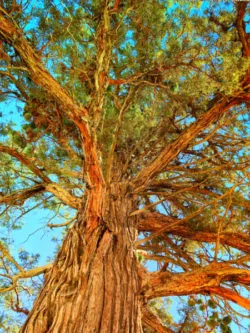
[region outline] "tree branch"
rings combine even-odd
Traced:
[[[12,193],[8,195],[0,195],[0,204],[2,203],[14,205],[22,205],[24,201],[38,193],[42,192],[47,191],[51,193],[59,199],[65,204],[75,209],[79,209],[82,205],[82,201],[81,198],[79,198],[71,194],[66,190],[59,185],[51,182],[51,183],[47,184],[45,183],[39,184],[27,189],[15,191]]]
[[[111,58],[112,42],[110,30],[110,16],[108,7],[107,3],[105,3],[97,30],[95,39],[96,41],[97,54],[96,55],[96,69],[94,75],[95,88],[92,95],[92,100],[89,107],[89,113],[93,116],[94,122],[94,127],[97,128],[99,122],[104,100],[104,95],[109,83],[108,80],[108,75],[110,59]]]
[[[242,307],[247,309],[250,310],[250,300],[245,298],[241,296],[235,292],[227,288],[223,287],[211,287],[206,289],[206,292],[210,293],[215,294],[235,303]]]
[[[219,195],[206,187],[204,182],[176,183],[171,183],[167,180],[163,180],[154,181],[147,186],[146,190],[139,195],[157,195],[157,193],[162,196],[168,197],[171,196],[176,196],[176,194],[187,192],[202,194],[207,195],[214,198],[219,197]],[[236,204],[241,204],[239,205],[248,209],[250,208],[250,202],[244,196],[239,193],[236,195],[241,197],[237,201],[232,198],[232,202]],[[208,169],[207,173],[213,171],[210,169]],[[229,168],[225,166],[225,170],[229,170]],[[169,193],[165,190],[167,190],[173,191]],[[237,170],[241,170],[240,166]],[[246,169],[248,167],[246,164]]]
[[[71,194],[66,190],[59,185],[51,181],[49,177],[48,177],[36,166],[35,166],[33,161],[15,149],[0,144],[0,152],[8,153],[10,155],[16,158],[23,164],[27,167],[36,175],[46,183],[37,185],[25,190],[17,191],[9,195],[4,196],[0,196],[0,203],[10,203],[14,204],[19,201],[23,201],[27,199],[37,193],[41,192],[45,190],[52,193],[61,200],[65,204],[77,209],[81,207],[81,199]]]
[[[250,271],[244,269],[236,268],[227,264],[221,263],[213,263],[205,267],[196,269],[190,272],[180,273],[173,273],[164,272],[148,273],[143,276],[142,291],[145,297],[148,299],[167,296],[177,296],[212,292],[221,296],[224,289],[221,290],[220,284],[223,282],[230,281],[237,282],[244,285],[250,285]],[[237,303],[239,304],[247,309],[250,309],[250,301],[243,298]],[[225,296],[228,295],[228,299],[235,302],[237,297],[231,293],[225,291]]]
[[[22,95],[26,101],[27,99],[28,101],[28,97],[29,98],[24,88],[23,87],[15,77],[8,71],[0,71],[0,75],[9,77],[14,83],[16,87]]]
[[[24,272],[24,270],[17,262],[10,254],[6,248],[0,243],[0,252],[2,252],[3,256],[7,258],[11,263],[15,265],[15,266],[20,272]]]
[[[186,223],[201,213],[209,206],[211,206],[215,204],[220,200],[231,194],[232,192],[239,184],[235,184],[235,185],[228,189],[226,192],[219,196],[215,199],[209,202],[205,205],[193,212],[192,212],[188,215],[182,219],[177,219],[175,223],[171,225],[163,225],[162,228],[145,238],[137,241],[136,244],[137,245],[141,244],[163,234],[165,232],[170,232],[170,231],[175,229],[178,225]]]
[[[180,152],[184,150],[193,139],[201,132],[208,127],[217,120],[218,120],[220,116],[238,102],[237,97],[241,92],[237,92],[233,98],[226,97],[222,99],[218,102],[208,111],[202,115],[191,125],[172,143],[163,149],[159,156],[150,164],[140,171],[140,172],[134,180],[133,183],[137,191],[141,191],[149,182],[151,180],[167,166]]]
[[[217,237],[217,233],[208,232],[204,231],[195,231],[191,229],[188,225],[183,223],[181,220],[163,215],[159,213],[144,213],[141,217],[139,221],[139,230],[144,231],[157,232],[161,230],[165,227],[166,231],[164,232],[174,235],[183,237],[191,240],[210,243],[211,242],[216,242]],[[220,244],[227,245],[240,250],[247,253],[250,252],[250,240],[249,236],[242,233],[228,232],[222,232],[220,235]]]
[[[2,11],[0,11],[0,38],[9,44],[13,46],[27,67],[32,81],[43,88],[52,98],[58,102],[62,109],[76,125],[80,132],[84,145],[83,149],[85,153],[85,169],[87,176],[87,180],[90,186],[94,187],[98,187],[98,191],[99,193],[99,188],[103,183],[103,178],[96,147],[95,140],[93,140],[88,123],[89,116],[86,108],[78,106],[76,103],[67,92],[50,74],[44,67],[39,55],[34,51],[30,45],[25,39],[21,30],[15,25],[7,19]]]
[[[0,293],[9,291],[13,290],[16,286],[17,281],[20,279],[24,279],[34,277],[41,274],[45,273],[47,271],[52,268],[52,264],[48,264],[48,265],[43,266],[32,269],[27,271],[23,271],[11,277],[12,283],[12,285],[8,287],[0,288]]]
[[[244,19],[245,13],[246,15],[247,2],[240,1],[242,2],[237,2],[236,6],[237,10],[237,14],[236,25],[242,45],[243,55],[245,57],[250,57],[250,50],[249,37],[247,33],[246,34]]]
[[[76,120],[80,121],[81,117],[87,116],[87,110],[83,108],[81,109],[76,105],[74,101],[69,95],[66,91],[49,73],[44,67],[40,58],[38,54],[34,51],[30,45],[25,39],[21,30],[14,24],[4,17],[3,13],[1,11],[0,20],[0,35],[3,40],[7,43],[13,46],[27,67],[32,80],[35,83],[47,90],[47,93],[51,95],[55,99],[62,105],[64,106],[63,109],[72,120]]]
[[[121,127],[123,116],[130,104],[132,99],[137,91],[138,87],[134,87],[136,88],[131,89],[126,97],[122,106],[120,106],[119,114],[117,119],[115,128],[113,132],[112,138],[112,142],[108,154],[106,166],[106,179],[107,183],[110,183],[112,171],[113,164],[114,154],[118,139],[119,132]]]
[[[47,224],[48,227],[52,229],[54,228],[63,227],[67,226],[71,224],[77,219],[77,215],[75,216],[71,219],[68,221],[58,224]]]
[[[24,201],[38,193],[43,192],[45,189],[45,184],[39,184],[30,188],[22,190],[15,191],[12,193],[8,195],[0,195],[0,204],[4,203],[5,204],[17,205],[21,205]]]
[[[16,158],[23,164],[27,167],[37,176],[45,182],[48,183],[52,181],[39,169],[39,168],[35,166],[33,161],[21,153],[16,150],[17,149],[12,148],[2,145],[0,145],[0,152],[3,152],[8,154]]]
[[[66,190],[59,185],[51,182],[52,183],[46,184],[46,190],[51,193],[55,195],[58,198],[64,203],[67,205],[71,206],[72,208],[79,209],[82,205],[82,200],[79,198],[71,194]]]

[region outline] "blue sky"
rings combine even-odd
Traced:
[[[21,248],[34,254],[39,253],[40,255],[39,264],[42,265],[46,263],[48,258],[53,256],[59,244],[51,239],[54,238],[61,238],[62,228],[49,229],[46,225],[51,215],[44,209],[38,209],[40,210],[33,211],[23,217],[24,223],[23,228],[11,232],[10,238],[14,239],[14,243],[11,246],[12,253],[16,256]],[[0,111],[3,115],[3,122],[11,120],[16,123],[17,129],[23,121],[22,116],[18,112],[18,107],[21,107],[13,100],[0,103]],[[175,309],[179,302],[177,298],[174,298],[172,308],[172,312],[175,318],[179,317],[179,316]],[[206,10],[210,2],[206,1],[203,1],[201,6],[201,10]],[[156,269],[152,265],[148,265],[150,270]],[[238,328],[234,325],[234,332],[238,332]],[[63,222],[58,219],[53,222],[58,223]],[[0,231],[3,236],[3,232],[0,227]],[[248,24],[248,32],[250,30]]]

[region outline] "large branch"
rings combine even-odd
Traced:
[[[29,198],[35,195],[44,191],[45,189],[45,184],[39,184],[32,187],[26,189],[15,191],[10,194],[4,195],[1,194],[0,197],[0,204],[19,205],[21,204]]]
[[[217,185],[212,185],[213,190],[208,187],[204,182],[193,182],[187,183],[183,182],[177,183],[172,183],[168,180],[161,179],[163,180],[157,180],[150,183],[144,191],[139,194],[143,196],[156,195],[167,198],[170,197],[181,198],[178,194],[185,193],[191,193],[205,195],[210,197],[219,198],[220,196],[215,190]],[[250,207],[250,200],[246,199],[242,194],[238,193],[237,192],[237,196],[231,198],[233,205],[237,205],[244,208],[249,209]],[[238,167],[237,170],[241,170]],[[211,173],[211,168],[210,171]]]
[[[34,161],[29,158],[15,149],[0,144],[0,151],[8,154],[16,158],[24,165],[28,168],[37,176],[44,181],[44,183],[36,185],[30,188],[14,192],[8,195],[0,195],[0,203],[17,204],[24,201],[34,195],[45,190],[52,193],[64,203],[72,207],[73,208],[77,209],[81,207],[81,199],[73,195],[59,185],[51,181],[49,177],[44,174],[35,164],[34,166]]]
[[[216,204],[221,200],[225,198],[226,196],[231,195],[232,191],[239,185],[237,184],[236,184],[230,188],[224,193],[213,200],[208,202],[204,205],[198,209],[193,212],[192,212],[186,216],[182,219],[177,220],[174,224],[170,225],[166,224],[162,226],[162,228],[145,238],[137,241],[136,244],[138,245],[154,238],[166,232],[171,232],[169,231],[174,230],[177,225],[184,224],[191,220],[195,217],[201,214],[206,208],[206,207],[211,206]],[[145,207],[138,212],[142,213],[145,211]],[[159,202],[158,203],[162,202],[162,200]]]
[[[142,190],[156,175],[163,171],[170,162],[179,155],[197,135],[203,131],[207,128],[217,120],[229,109],[241,101],[243,97],[242,92],[238,92],[231,98],[227,97],[223,98],[218,102],[208,111],[202,115],[191,125],[172,143],[163,149],[162,151],[156,159],[143,169],[140,172],[134,180],[133,183],[138,192],[139,191]],[[246,91],[245,96],[248,94],[249,99],[250,98],[250,94],[248,93]]]
[[[44,67],[39,55],[37,54],[23,36],[22,31],[5,17],[4,12],[0,6],[0,38],[13,47],[19,55],[27,68],[31,79],[34,83],[42,87],[47,93],[51,97],[60,105],[62,111],[75,123],[79,130],[83,143],[83,149],[85,157],[84,164],[84,169],[86,173],[85,179],[89,186],[89,196],[86,205],[86,216],[90,216],[87,218],[86,235],[89,236],[99,223],[102,211],[103,193],[104,182],[102,173],[102,169],[99,161],[97,148],[96,145],[96,136],[94,130],[92,134],[89,124],[89,115],[87,109],[78,105],[67,92],[50,74]]]
[[[247,299],[241,296],[237,293],[227,288],[223,287],[210,287],[206,289],[206,292],[220,296],[224,298],[225,299],[232,301],[242,307],[248,309],[250,309],[250,303],[249,299]]]
[[[31,80],[36,84],[42,87],[47,93],[49,95],[58,102],[61,108],[76,125],[80,132],[84,144],[85,158],[85,168],[87,175],[87,180],[92,187],[99,186],[103,183],[103,179],[95,144],[95,140],[93,140],[88,123],[88,114],[87,109],[78,105],[67,92],[50,74],[45,68],[39,56],[25,39],[21,30],[6,18],[3,11],[0,6],[0,38],[9,44],[13,46],[27,67]]]
[[[216,242],[218,237],[217,233],[202,231],[195,231],[190,228],[187,224],[182,224],[181,220],[163,215],[159,213],[144,213],[141,217],[139,221],[139,230],[141,231],[156,232],[162,230],[166,226],[164,233],[169,233],[173,235],[180,236],[184,238],[196,241],[209,243],[212,242]],[[238,232],[221,232],[220,237],[220,244],[229,246],[237,249],[247,253],[250,252],[250,239],[248,235]],[[167,230],[167,225],[169,227]]]
[[[226,232],[221,232],[219,238],[219,240],[220,244],[229,246],[237,249],[242,251],[246,253],[250,253],[250,241],[249,236],[246,235],[242,233]],[[208,243],[213,242],[215,243],[217,241],[218,235],[217,233],[205,232],[200,231],[196,231],[190,230],[192,229],[187,226],[179,226],[171,233],[174,235],[184,237],[184,238],[200,242],[206,242]]]
[[[237,2],[236,6],[237,10],[237,14],[236,25],[239,35],[242,45],[243,52],[243,56],[245,57],[249,57],[250,55],[250,48],[248,32],[247,34],[246,29],[246,25],[244,21],[244,17],[246,13],[247,3],[242,1],[241,2]]]
[[[234,295],[233,291],[227,292],[220,285],[222,283],[228,281],[239,283],[245,285],[250,285],[250,271],[245,269],[236,268],[227,264],[219,263],[214,263],[202,268],[196,269],[190,272],[181,273],[155,272],[157,273],[145,274],[143,281],[143,286],[142,290],[145,297],[148,299],[167,296],[178,296],[195,294],[202,293],[200,294],[212,293],[217,294],[242,306],[250,310],[250,300],[248,300],[243,297]]]
[[[55,196],[66,205],[67,205],[75,209],[79,209],[82,205],[82,200],[68,192],[68,191],[59,185],[51,182],[50,184],[43,183],[33,186],[33,187],[21,190],[15,191],[13,193],[6,195],[0,195],[0,204],[5,203],[3,204],[16,205],[21,205],[29,198],[34,196],[39,193],[46,191],[51,193]]]
[[[83,202],[82,199],[75,196],[70,193],[62,187],[56,183],[48,183],[50,184],[46,184],[45,190],[53,194],[58,198],[65,204],[72,207],[73,208],[78,209],[82,206]]]
[[[0,36],[2,40],[9,44],[13,46],[27,67],[32,80],[36,84],[44,88],[52,97],[58,101],[63,108],[64,112],[67,113],[70,119],[80,121],[81,117],[87,116],[87,110],[84,108],[80,108],[74,101],[67,92],[50,74],[44,67],[41,60],[39,56],[25,39],[21,30],[4,16],[4,15],[2,10],[0,6]]]
[[[174,142],[163,149],[159,156],[152,161],[149,165],[142,169],[133,182],[134,186],[139,191],[145,187],[153,177],[160,173],[173,159],[177,157],[179,153],[183,151],[194,138],[217,120],[224,113],[234,105],[239,104],[250,99],[249,87],[250,77],[250,69],[248,68],[245,76],[242,80],[241,90],[234,92],[231,97],[227,96],[216,102],[216,97],[212,103],[212,107],[206,113],[202,115],[179,136]],[[236,24],[240,39],[242,44],[244,57],[249,57],[250,55],[249,35],[246,31],[245,26],[244,19],[246,12],[247,4],[242,2],[237,2],[237,13]]]

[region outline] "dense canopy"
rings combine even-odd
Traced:
[[[249,125],[247,121],[250,97],[250,6],[246,1],[94,0],[40,0],[0,1],[0,109],[1,113],[0,142],[1,189],[0,262],[0,326],[3,332],[23,332],[96,332],[109,332],[247,332],[247,312],[250,308],[249,293],[250,280],[249,261],[250,244],[249,231],[249,160],[247,154]],[[47,263],[48,250],[39,258],[44,249],[36,248],[31,252],[24,249],[35,234],[26,227],[32,218],[39,235],[51,232],[57,244],[56,252],[52,244]],[[20,246],[16,231],[25,227],[27,240]],[[94,277],[103,275],[103,287]],[[97,306],[95,315],[86,308]],[[123,323],[122,314],[115,313],[122,313],[131,319]],[[82,294],[83,303],[77,303]],[[76,302],[80,310],[74,311]]]

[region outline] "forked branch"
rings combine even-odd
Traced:
[[[8,154],[14,157],[19,160],[19,162],[26,166],[29,169],[37,176],[45,182],[40,184],[39,184],[27,189],[16,191],[8,195],[0,195],[0,203],[13,204],[19,204],[38,193],[45,191],[51,192],[53,194],[58,198],[65,204],[73,208],[77,209],[81,207],[81,199],[73,195],[56,183],[52,182],[49,177],[44,174],[42,170],[39,169],[30,158],[29,158],[15,149],[0,144],[0,151]]]
[[[172,143],[163,149],[157,158],[154,159],[150,164],[140,171],[134,180],[133,183],[137,191],[141,191],[154,177],[165,169],[167,165],[179,155],[179,153],[183,151],[195,137],[216,121],[228,110],[235,105],[238,105],[245,101],[249,101],[250,97],[249,87],[250,77],[249,69],[242,81],[242,88],[232,93],[231,97],[227,96],[218,100],[216,98],[210,103],[212,105],[208,111],[202,115],[192,124]],[[245,30],[244,16],[245,16],[247,4],[245,3],[237,3],[237,15],[236,24],[243,47],[243,57],[250,57],[249,37]]]
[[[97,186],[103,183],[103,178],[96,148],[89,125],[88,124],[89,117],[87,109],[78,105],[67,92],[50,74],[45,68],[38,53],[33,50],[33,49],[23,36],[21,29],[20,29],[9,20],[6,17],[2,11],[0,11],[0,38],[14,48],[21,58],[27,67],[31,80],[45,90],[48,95],[58,102],[63,112],[75,123],[79,130],[84,144],[83,148],[85,157],[85,169],[87,176],[87,180],[92,187]]]
[[[201,116],[191,125],[172,143],[163,149],[162,151],[156,159],[143,169],[142,169],[134,180],[133,183],[135,187],[138,192],[144,189],[149,182],[158,174],[164,170],[169,163],[179,155],[197,135],[203,131],[207,128],[213,123],[220,118],[220,116],[228,110],[233,106],[239,103],[238,96],[241,92],[235,93],[235,97],[228,98],[228,97],[223,98],[218,102],[208,111]],[[247,94],[250,99],[250,93],[245,93],[245,97]],[[242,102],[243,95],[241,95],[240,102]]]
[[[11,277],[12,283],[9,287],[6,287],[0,288],[0,293],[9,291],[13,290],[16,286],[18,280],[20,279],[24,279],[34,277],[44,273],[51,269],[52,265],[53,264],[49,264],[47,265],[38,267],[27,271],[23,271]]]

